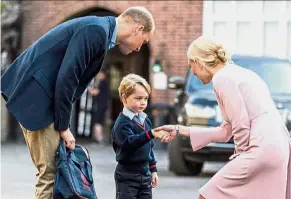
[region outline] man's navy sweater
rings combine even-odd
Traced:
[[[152,140],[154,137],[151,131],[152,125],[148,117],[145,120],[144,125],[139,124],[137,121],[133,120],[121,113],[117,119],[112,130],[113,148],[116,154],[116,161],[123,166],[124,166],[131,171],[135,172],[144,173],[149,172],[147,171],[155,172],[157,171],[156,162],[153,151],[154,142]]]

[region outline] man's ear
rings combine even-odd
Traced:
[[[139,25],[138,27],[138,31],[139,31],[143,32],[144,30],[144,26],[143,25]]]
[[[141,31],[143,34],[144,26],[142,25],[136,25],[138,26],[134,29],[134,33],[137,34]]]

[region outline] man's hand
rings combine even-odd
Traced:
[[[159,179],[158,176],[157,172],[153,172],[152,175],[152,187],[155,188],[158,184]]]
[[[70,148],[72,150],[76,149],[75,148],[75,139],[73,135],[70,130],[71,129],[68,129],[64,131],[60,131],[60,134],[62,138],[65,142],[66,147]]]

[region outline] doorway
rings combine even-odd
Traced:
[[[106,71],[110,89],[110,96],[108,104],[108,108],[104,116],[105,117],[104,132],[104,136],[110,143],[111,130],[117,117],[122,110],[122,104],[119,98],[118,89],[122,77],[130,73],[134,73],[140,75],[149,81],[149,58],[150,54],[148,44],[143,45],[139,52],[134,52],[129,55],[125,56],[120,52],[118,47],[114,47],[114,48],[108,51],[103,63],[102,68]],[[83,137],[87,138],[91,137],[92,125],[91,118],[92,100],[92,96],[89,95],[87,91],[85,91],[80,99],[75,103],[73,113],[72,112],[71,128],[77,137]],[[68,20],[79,17],[92,15],[99,16],[118,16],[117,14],[111,11],[99,8],[93,8],[80,12],[72,16],[67,19]]]

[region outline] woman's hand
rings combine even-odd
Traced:
[[[163,130],[157,131],[153,129],[152,132],[155,138],[159,139],[161,142],[169,142],[170,136],[170,134],[166,131]]]
[[[158,132],[161,131],[165,131],[169,133],[169,137],[168,142],[173,140],[176,136],[176,134],[175,125],[166,125],[159,127],[153,130]]]
[[[177,135],[176,125],[166,125],[159,127],[153,130],[158,131],[167,131],[169,133],[170,137],[169,141],[172,141]],[[179,132],[181,135],[189,137],[190,135],[189,127],[184,126],[180,125],[178,126]]]

